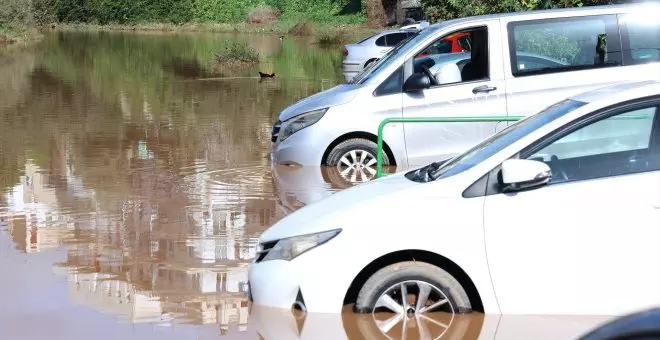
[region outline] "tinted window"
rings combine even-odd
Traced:
[[[386,41],[386,35],[384,35],[380,37],[375,42],[377,46],[379,46],[383,47],[387,46]]]
[[[621,64],[621,57],[620,38],[618,32],[617,18],[613,15],[605,16],[592,16],[576,18],[564,18],[517,22],[509,24],[509,37],[512,73],[516,76],[532,73],[544,73],[603,67]],[[531,70],[520,63],[517,57],[517,52],[528,52],[560,61],[567,64],[550,65],[546,68],[535,68]]]
[[[390,34],[386,36],[386,40],[387,46],[395,46],[409,36],[405,33],[393,33],[395,34]]]
[[[525,158],[539,160],[548,164],[552,171],[552,183],[576,181],[634,173],[653,170],[657,170],[658,160],[651,152],[651,143],[652,131],[657,111],[657,107],[653,106],[625,112],[597,120],[559,137],[553,137],[551,142],[538,151]]]
[[[620,16],[623,51],[624,60],[625,64],[636,64],[650,62],[660,61],[660,13],[654,13],[645,18],[638,15],[626,14]]]
[[[399,67],[397,70],[378,86],[374,93],[375,96],[380,96],[392,94],[401,93],[402,91],[403,80],[403,76],[402,67]]]

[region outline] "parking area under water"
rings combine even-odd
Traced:
[[[572,339],[610,318],[555,316],[463,316],[450,319],[441,315],[397,322],[365,316],[339,315],[301,315],[248,305],[246,294],[247,266],[255,255],[258,236],[272,223],[301,207],[350,186],[337,170],[318,167],[301,168],[273,167],[269,164],[270,128],[278,112],[295,101],[343,82],[340,47],[322,48],[302,38],[229,34],[177,34],[77,33],[52,33],[43,43],[31,49],[0,55],[0,273],[0,332],[5,339],[440,339]],[[214,64],[214,54],[229,40],[243,40],[263,55],[259,66],[232,70]],[[259,80],[258,71],[278,74],[274,79]]]

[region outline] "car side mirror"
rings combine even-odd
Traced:
[[[524,159],[508,159],[501,164],[501,184],[504,192],[512,192],[535,188],[547,184],[552,178],[550,167],[545,163],[540,161]]]
[[[404,82],[404,91],[416,91],[425,89],[430,88],[431,82],[428,76],[424,73],[414,73]]]

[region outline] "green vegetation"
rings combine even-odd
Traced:
[[[324,30],[319,32],[317,36],[317,42],[322,45],[334,45],[347,43],[350,39],[349,35],[346,31],[342,30]]]
[[[216,53],[216,59],[220,64],[235,66],[248,66],[259,62],[259,55],[257,51],[252,48],[245,42],[234,41],[224,45],[223,49],[220,52]]]
[[[122,24],[169,23],[177,24],[194,22],[199,23],[213,22],[230,23],[239,23],[249,21],[254,24],[262,24],[276,20],[285,22],[298,22],[305,19],[320,23],[335,24],[359,24],[365,22],[366,16],[361,0],[319,0],[315,1],[295,0],[227,0],[223,1],[213,0],[116,0],[112,1],[96,0],[81,1],[77,0],[38,0],[40,9],[53,14],[57,22],[67,23],[110,24]],[[23,0],[10,0],[28,2]]]

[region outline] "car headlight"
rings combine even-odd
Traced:
[[[312,111],[310,111],[290,119],[282,123],[278,138],[280,142],[284,140],[298,131],[299,131],[318,122],[328,110],[328,108],[321,109]]]
[[[327,242],[336,236],[341,232],[341,228],[333,230],[310,234],[296,236],[279,240],[272,248],[264,250],[268,253],[261,261],[280,260],[290,261],[304,253]],[[259,248],[260,252],[263,251],[263,247],[260,243]]]

